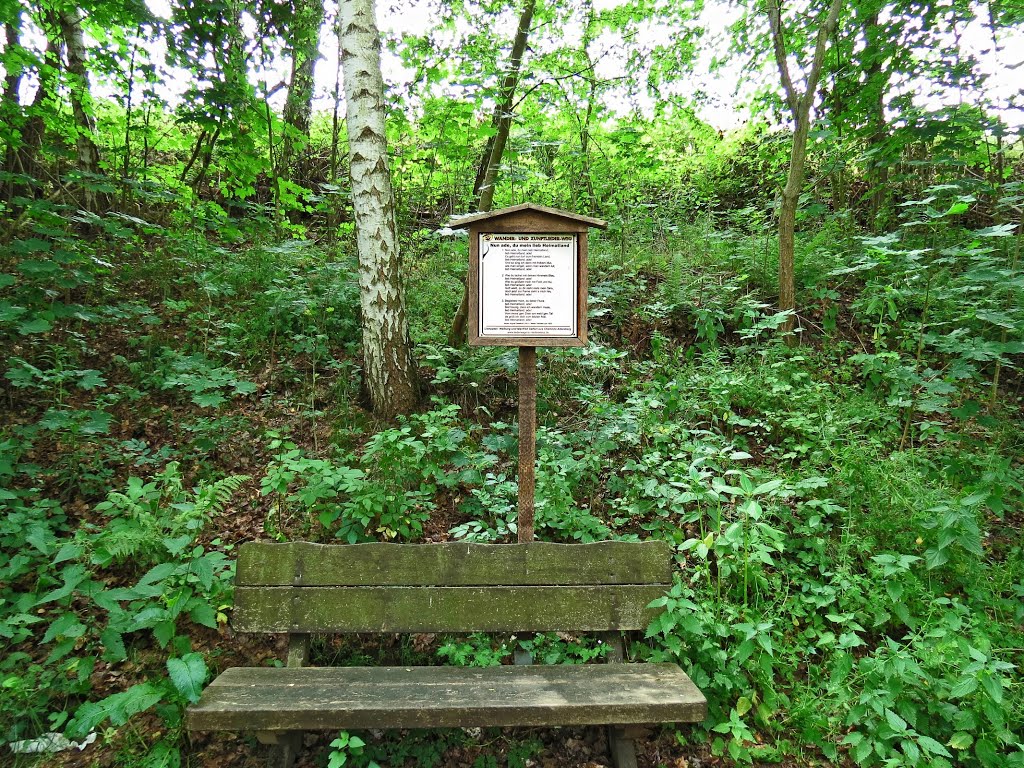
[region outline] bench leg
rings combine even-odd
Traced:
[[[303,732],[299,731],[289,731],[287,732],[263,732],[257,733],[257,738],[261,743],[268,744],[270,748],[267,763],[269,768],[292,768],[302,747]]]
[[[607,726],[607,733],[608,743],[613,765],[617,768],[637,768],[635,745],[634,740],[626,736],[622,728],[615,726]]]
[[[257,734],[261,741],[271,744],[268,766],[272,768],[292,768],[302,748],[303,736],[302,731],[288,731],[269,734]],[[289,635],[289,641],[286,664],[288,668],[308,666],[309,655],[310,635],[294,633]]]

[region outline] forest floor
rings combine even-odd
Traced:
[[[882,757],[935,764],[1016,756],[1024,703],[1015,667],[1024,661],[1024,558],[1018,533],[1024,523],[1023,379],[1007,365],[992,398],[990,368],[945,377],[969,356],[929,349],[915,358],[914,306],[900,307],[906,328],[863,300],[863,282],[830,291],[807,289],[801,344],[793,350],[775,340],[769,275],[758,270],[763,237],[702,230],[627,255],[599,240],[592,245],[591,334],[596,343],[582,350],[542,350],[539,402],[538,536],[559,542],[658,536],[679,548],[668,622],[629,639],[634,660],[678,660],[708,695],[712,713],[706,726],[656,729],[640,748],[642,767],[699,768],[743,762],[789,766],[871,764],[862,743]],[[231,666],[267,665],[282,657],[283,639],[239,636],[230,627],[231,553],[249,539],[511,541],[515,506],[515,350],[452,350],[442,342],[458,299],[466,243],[417,232],[407,253],[412,330],[425,388],[424,410],[396,425],[376,422],[360,401],[357,296],[353,265],[319,244],[240,237],[224,243],[205,231],[153,234],[118,230],[97,236],[84,251],[109,265],[64,297],[70,312],[16,339],[9,352],[0,430],[8,521],[0,540],[40,531],[0,584],[6,642],[0,710],[7,735],[26,739],[71,723],[101,735],[84,751],[14,759],[18,766],[247,766],[261,764],[262,748],[246,735],[199,735],[189,744],[181,730],[182,688],[167,682],[169,658],[201,658],[205,677]],[[601,729],[362,733],[368,747],[348,765],[432,766],[605,766],[609,762]],[[314,647],[314,662],[509,664],[512,650],[506,638],[475,636],[326,640]],[[586,659],[588,639],[551,635],[536,640],[539,656],[555,662]],[[324,766],[335,735],[310,735],[300,766]],[[366,482],[345,493],[337,490],[337,473],[355,470]],[[201,493],[234,476],[222,503]],[[135,709],[117,696],[131,689],[151,702]],[[352,511],[364,503],[374,510],[371,523],[362,525]],[[827,232],[805,245],[808,251],[838,237]],[[78,709],[105,700],[104,711]]]

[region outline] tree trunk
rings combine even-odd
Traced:
[[[584,118],[580,125],[580,149],[582,182],[587,212],[592,215],[597,215],[598,203],[594,189],[589,152],[590,144],[590,129],[597,97],[598,83],[594,62],[588,47],[592,42],[596,16],[592,2],[587,2],[587,19],[581,43],[581,52],[587,64],[586,77],[588,85],[587,104]]]
[[[805,177],[807,146],[810,124],[810,116],[806,112],[797,118],[793,139],[787,181],[781,196],[778,231],[779,239],[779,262],[778,269],[779,291],[779,310],[791,313],[783,327],[787,340],[794,339],[792,333],[795,322],[795,233],[796,215]]]
[[[885,187],[888,181],[888,160],[884,155],[884,144],[889,135],[885,115],[885,98],[890,74],[885,65],[887,61],[886,52],[883,48],[880,29],[880,10],[872,7],[863,17],[860,24],[864,47],[859,56],[863,64],[862,93],[869,95],[869,104],[865,115],[868,121],[866,140],[867,169],[865,174],[869,190],[868,212],[869,226],[876,232],[882,223],[882,215],[888,195]]]
[[[286,126],[280,162],[280,174],[302,185],[309,185],[308,163],[302,155],[308,145],[314,92],[314,68],[319,55],[319,37],[325,14],[323,0],[295,0],[295,14],[291,27],[291,73],[283,117]]]
[[[497,106],[492,120],[496,129],[483,180],[479,190],[477,210],[483,212],[491,210],[497,176],[509,135],[513,116],[515,93],[518,83],[522,60],[526,47],[532,19],[536,4],[535,0],[527,0],[521,15],[511,54],[509,69],[502,85],[501,98]]]
[[[22,67],[10,67],[5,76],[3,98],[6,107],[7,103],[18,105],[18,94],[23,71]],[[3,26],[5,40],[4,51],[8,53],[15,49],[20,47],[20,18],[15,22],[6,22]]]
[[[38,163],[38,159],[45,133],[45,122],[43,116],[46,101],[50,98],[55,90],[54,81],[60,68],[59,45],[54,34],[47,33],[46,38],[46,47],[43,54],[43,65],[40,69],[38,88],[32,103],[29,107],[22,126],[20,140],[10,134],[8,141],[4,170],[27,179],[38,180],[42,170]],[[11,196],[30,196],[32,192],[29,183],[11,179]],[[19,78],[13,81],[9,72],[7,83],[7,87],[20,86]],[[48,16],[44,21],[44,25],[49,24],[51,20]],[[18,106],[18,115],[23,114]],[[16,91],[14,105],[17,106]]]
[[[333,246],[336,241],[343,205],[342,199],[338,192],[337,185],[339,165],[340,145],[340,117],[339,112],[342,74],[340,50],[340,25],[335,18],[334,31],[338,44],[338,52],[335,64],[335,81],[333,91],[334,103],[332,113],[331,153],[330,157],[329,180],[332,190],[329,198],[328,223],[328,244]]]
[[[805,176],[807,144],[811,120],[811,113],[824,61],[828,41],[836,27],[842,0],[832,0],[826,18],[819,24],[813,58],[807,72],[803,94],[797,91],[790,73],[779,0],[768,0],[767,11],[774,54],[779,71],[786,101],[794,121],[794,135],[787,181],[782,194],[779,217],[779,268],[779,310],[791,312],[780,328],[788,345],[794,345],[797,340],[793,333],[795,321],[795,219]]]
[[[374,15],[373,0],[343,0],[339,3],[340,41],[346,102],[351,184],[358,247],[365,383],[374,413],[386,418],[410,411],[417,403],[417,379],[412,356],[402,280],[394,200],[386,145],[384,88],[380,65],[380,39]]]
[[[4,82],[4,89],[0,103],[0,123],[3,127],[0,136],[4,143],[4,171],[12,174],[17,173],[18,163],[18,150],[23,138],[19,134],[24,122],[24,116],[20,105],[19,94],[23,71],[21,67],[9,66]],[[4,51],[9,52],[20,47],[20,18],[13,22],[3,24],[5,39]],[[18,184],[11,178],[0,183],[0,194],[4,200],[9,201],[14,195]]]
[[[495,185],[510,131],[513,114],[515,93],[518,83],[522,59],[525,52],[537,0],[527,0],[520,17],[516,36],[513,44],[508,71],[502,85],[501,95],[492,118],[493,134],[486,147],[474,189],[477,212],[486,212],[492,209]],[[466,340],[466,325],[468,318],[468,285],[464,285],[462,297],[448,336],[449,346],[458,346]]]
[[[69,75],[69,93],[76,126],[77,165],[80,171],[91,174],[99,174],[99,152],[94,138],[96,129],[94,121],[86,60],[87,54],[80,18],[74,10],[66,9],[61,11],[59,18],[60,31],[66,47],[67,68]],[[86,207],[91,210],[95,210],[97,201],[94,193],[86,186]]]

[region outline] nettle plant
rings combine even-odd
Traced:
[[[271,435],[270,447],[277,452],[261,482],[261,494],[273,497],[274,520],[269,525],[282,533],[295,522],[307,534],[314,519],[328,532],[351,543],[374,540],[412,540],[422,532],[439,489],[455,487],[459,483],[476,481],[480,476],[476,450],[468,442],[469,433],[457,423],[459,407],[451,405],[405,418],[400,426],[378,432],[358,451],[335,459],[310,457],[303,449],[279,435]]]
[[[841,698],[847,709],[844,724],[851,730],[842,740],[852,758],[861,766],[949,766],[968,763],[986,768],[1024,766],[1024,742],[1008,726],[1006,691],[1014,684],[1015,666],[999,658],[989,638],[990,629],[961,601],[944,597],[935,599],[931,614],[903,639],[887,638],[875,652],[856,661],[849,654],[837,660],[830,683],[831,693]]]
[[[901,446],[908,444],[915,416],[926,417],[919,425],[925,432],[932,426],[927,417],[948,412],[973,384],[990,372],[990,403],[996,404],[1001,371],[1015,365],[1015,357],[1024,351],[1024,276],[1020,269],[1020,237],[1017,223],[998,224],[969,232],[956,224],[977,200],[954,184],[930,188],[928,197],[902,204],[906,211],[901,229],[881,236],[861,238],[866,250],[852,265],[832,271],[833,277],[861,274],[870,275],[852,309],[872,328],[875,351],[856,355],[850,360],[861,367],[866,381],[887,393],[889,403],[904,410]],[[1020,216],[1019,201],[1012,195],[1002,202]]]
[[[187,393],[194,404],[206,408],[216,408],[233,397],[251,394],[257,390],[257,385],[240,376],[238,372],[226,366],[218,364],[205,355],[198,353],[186,355],[168,348],[160,354],[152,371],[146,374],[143,364],[135,363],[129,366],[142,375],[143,381],[157,386],[161,389]]]
[[[83,525],[71,536],[60,508],[20,493],[15,501],[21,510],[12,521],[27,523],[35,532],[32,556],[6,562],[7,570],[24,573],[27,567],[39,575],[34,592],[2,592],[0,633],[16,641],[26,638],[32,624],[48,622],[40,642],[50,649],[43,666],[32,664],[25,653],[15,653],[0,666],[4,689],[12,696],[51,675],[61,682],[56,690],[80,699],[88,696],[90,677],[98,662],[114,665],[131,661],[133,636],[147,631],[158,647],[169,652],[165,677],[157,677],[97,701],[83,703],[76,711],[65,702],[47,716],[49,730],[63,728],[71,738],[81,738],[107,721],[117,727],[136,714],[155,706],[170,728],[178,728],[183,705],[196,699],[208,675],[205,660],[191,649],[190,630],[182,621],[215,629],[227,620],[223,611],[231,602],[233,562],[217,540],[209,550],[197,541],[210,519],[224,510],[246,477],[231,477],[186,489],[177,464],[172,462],[150,482],[131,477],[124,491],[112,491],[96,510],[108,518],[104,526]],[[147,569],[132,586],[109,586],[108,567],[135,565]],[[171,741],[158,745],[156,752],[176,760],[177,748]],[[80,612],[85,603],[100,620],[87,621]],[[37,721],[45,713],[35,709]],[[44,697],[36,706],[49,704]]]

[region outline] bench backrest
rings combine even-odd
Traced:
[[[407,545],[376,543],[349,545],[325,545],[309,543],[246,543],[240,548],[237,565],[233,626],[244,632],[336,633],[360,632],[593,631],[646,629],[656,612],[646,606],[665,593],[670,583],[670,549],[666,541],[577,544],[536,543],[497,545],[458,543]]]

